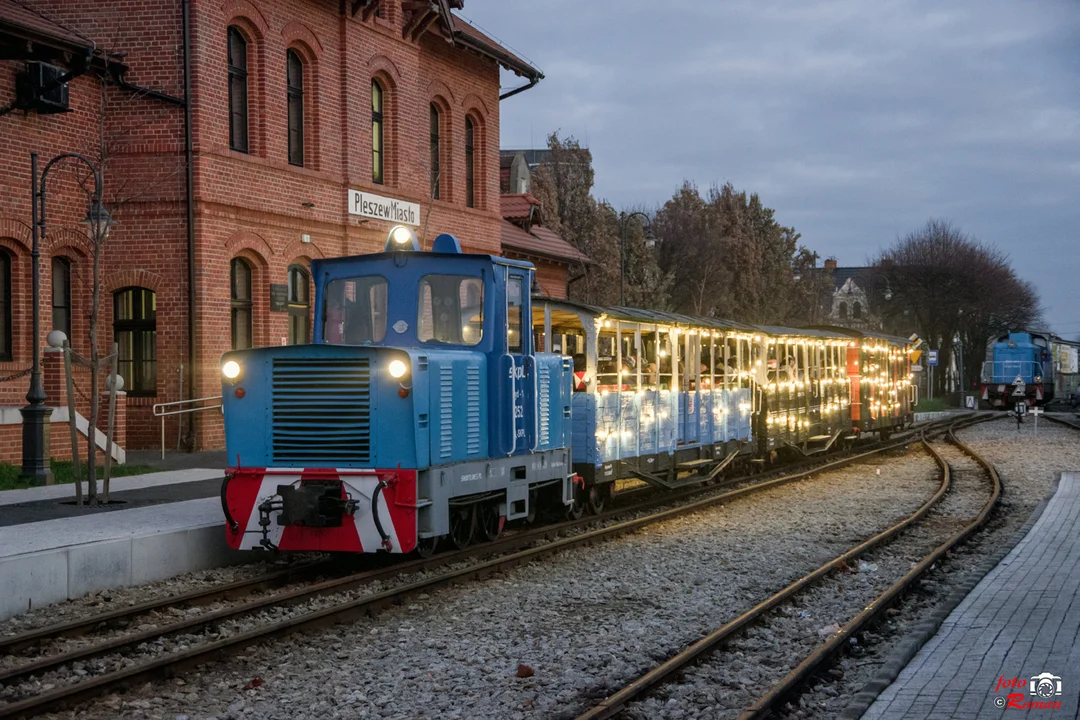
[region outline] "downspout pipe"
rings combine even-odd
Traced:
[[[183,59],[184,91],[186,100],[184,109],[185,121],[185,151],[186,165],[185,182],[187,221],[187,232],[188,328],[188,391],[194,398],[196,385],[196,339],[195,238],[194,185],[193,152],[192,92],[190,7],[190,0],[182,0]],[[188,413],[188,433],[191,444],[191,451],[195,450],[195,422],[194,413]]]

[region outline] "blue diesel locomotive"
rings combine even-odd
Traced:
[[[981,381],[982,387],[982,399],[994,408],[1006,409],[1022,402],[1028,406],[1041,405],[1052,400],[1054,396],[1054,369],[1051,361],[1050,338],[1046,334],[1030,331],[1009,332],[998,337],[988,351],[989,358],[983,365]]]
[[[382,254],[311,262],[316,296],[314,344],[235,351],[223,355],[223,406],[228,457],[235,462],[222,489],[231,547],[311,551],[427,553],[441,535],[466,546],[477,531],[494,537],[504,521],[528,517],[541,490],[554,496],[559,504],[569,504],[573,493],[570,455],[572,360],[555,354],[535,352],[530,327],[533,266],[493,256],[464,254],[453,235],[437,236],[430,253],[422,253],[411,229],[395,227]]]
[[[314,344],[233,351],[222,356],[226,448],[232,462],[221,491],[229,544],[234,548],[302,551],[430,553],[443,537],[457,547],[497,536],[507,521],[530,520],[538,513],[600,513],[620,482],[644,482],[663,490],[710,480],[735,463],[767,463],[781,456],[820,453],[872,431],[883,435],[910,422],[913,393],[905,340],[836,329],[767,328],[632,308],[603,308],[531,296],[534,270],[530,263],[485,255],[466,255],[453,235],[438,235],[430,252],[421,252],[414,232],[401,226],[392,230],[383,253],[312,262],[315,296]]]

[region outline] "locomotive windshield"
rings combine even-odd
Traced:
[[[419,342],[474,346],[481,342],[483,317],[483,282],[481,278],[458,275],[433,274],[422,277],[419,286],[417,333]]]
[[[325,286],[323,340],[327,344],[363,344],[383,341],[386,335],[387,313],[387,280],[380,276],[364,276],[332,280]]]

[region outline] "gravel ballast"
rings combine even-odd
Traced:
[[[302,718],[364,717],[495,718],[558,717],[572,715],[737,613],[776,591],[792,580],[910,513],[933,493],[937,485],[935,464],[919,451],[831,472],[812,479],[755,494],[720,507],[656,525],[614,541],[570,551],[482,582],[439,591],[373,618],[249,649],[242,656],[196,671],[177,681],[103,699],[86,707],[79,717]]]
[[[912,638],[925,640],[917,630],[929,617],[939,621],[962,596],[964,586],[975,583],[1021,536],[1017,534],[1028,522],[1037,506],[1043,502],[1061,472],[1080,471],[1080,432],[1041,420],[1035,437],[1033,420],[1029,415],[1018,431],[1015,421],[1003,419],[974,426],[957,433],[960,439],[996,467],[1002,480],[1003,492],[997,508],[984,528],[936,566],[881,624],[860,638],[862,653],[843,657],[835,671],[800,698],[799,706],[781,717],[819,718],[857,717],[871,700],[873,693],[854,697],[869,686],[882,687],[893,679],[893,672],[883,673],[885,666],[893,670],[909,653],[904,652]]]
[[[660,687],[653,696],[630,706],[623,716],[637,719],[666,718],[734,718],[795,667],[826,638],[851,619],[940,544],[976,517],[991,495],[991,485],[980,467],[957,449],[939,442],[934,445],[954,470],[950,490],[924,517],[885,545],[879,546],[842,570],[834,572],[757,622],[751,629],[683,673],[681,681]],[[820,691],[826,705],[835,705],[839,690],[825,685]],[[790,713],[794,717],[805,717],[800,708]]]

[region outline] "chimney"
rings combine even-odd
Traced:
[[[512,163],[510,171],[510,188],[509,192],[512,194],[521,194],[530,192],[530,183],[531,175],[530,170],[523,152],[519,152],[515,156]]]
[[[825,270],[834,271],[837,267],[837,261],[835,257],[830,257],[824,261],[824,266],[823,266]]]

